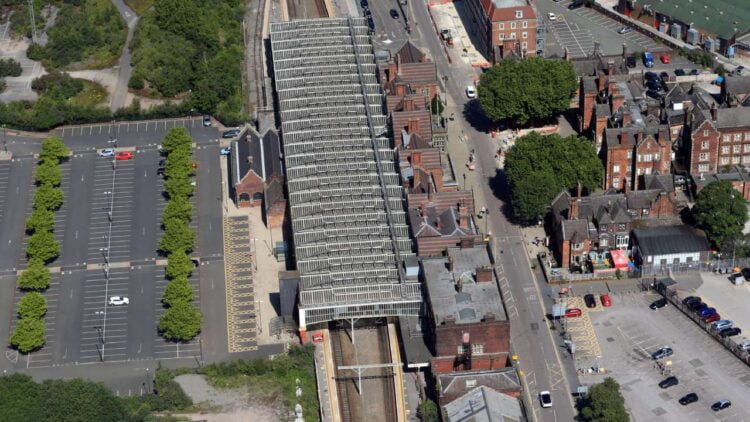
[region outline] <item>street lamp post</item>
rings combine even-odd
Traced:
[[[257,300],[256,298],[255,302],[257,305],[256,313],[258,324],[258,330],[262,335],[262,324],[261,313],[261,309],[260,305],[264,302],[261,300]]]

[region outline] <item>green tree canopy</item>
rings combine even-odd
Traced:
[[[18,280],[18,286],[23,290],[44,290],[49,287],[51,280],[51,275],[49,269],[45,266],[43,261],[39,259],[31,259],[28,264],[27,268],[22,272]]]
[[[56,258],[59,254],[60,248],[59,243],[56,239],[53,233],[45,231],[38,231],[29,237],[27,248],[27,254],[30,260],[34,258],[46,263]]]
[[[84,421],[117,422],[128,420],[127,413],[123,402],[108,389],[102,385],[80,379],[62,380],[48,380],[44,382],[47,393],[47,397],[45,405],[47,412],[47,421]]]
[[[420,404],[418,408],[418,417],[421,422],[440,422],[440,413],[437,404],[433,401],[429,399],[424,399]]]
[[[179,302],[184,303],[189,303],[193,301],[194,297],[194,292],[193,288],[186,277],[178,277],[173,279],[167,284],[161,301],[168,306],[173,306]]]
[[[55,220],[54,219],[54,213],[50,210],[43,206],[34,208],[31,214],[27,219],[25,225],[27,232],[32,233],[36,231],[51,231],[54,227]]]
[[[159,325],[159,329],[165,339],[177,341],[188,341],[194,338],[200,332],[203,320],[202,314],[193,306],[190,303],[178,301],[173,304],[165,311],[160,320]]]
[[[169,177],[164,183],[164,187],[170,199],[177,198],[186,198],[192,195],[194,191],[193,181],[191,177],[184,175]]]
[[[160,241],[160,250],[168,254],[179,252],[190,253],[193,249],[196,236],[194,231],[189,226],[188,222],[181,220],[171,220],[166,222],[165,227],[165,232]]]
[[[180,278],[185,278],[189,277],[193,269],[193,263],[189,256],[183,250],[176,250],[169,255],[168,262],[165,270],[167,277],[171,279]]]
[[[43,421],[45,418],[44,408],[45,394],[45,389],[42,385],[35,382],[30,376],[24,374],[16,373],[11,375],[0,377],[0,414],[5,422]]]
[[[161,145],[162,150],[168,155],[177,149],[190,150],[192,142],[192,139],[186,129],[180,127],[171,129],[166,134]]]
[[[21,76],[22,72],[22,67],[19,62],[12,58],[8,58],[6,59],[0,59],[0,77],[4,78],[10,76],[16,77]]]
[[[43,160],[37,167],[35,180],[41,185],[47,184],[53,186],[59,186],[61,182],[61,171],[59,167],[59,163],[55,161],[49,160]]]
[[[193,207],[189,200],[185,197],[175,197],[170,199],[163,211],[162,216],[162,224],[169,220],[176,219],[190,221],[192,216]]]
[[[45,139],[42,144],[39,156],[41,160],[49,160],[58,161],[69,156],[70,152],[69,148],[64,143],[60,137],[53,136]]]
[[[713,245],[720,249],[725,241],[740,238],[744,225],[748,219],[747,207],[742,195],[734,189],[729,181],[711,182],[698,193],[695,205],[692,210],[697,226],[706,232]]]
[[[46,314],[47,308],[47,302],[43,295],[37,292],[28,292],[18,301],[18,313],[20,318],[25,319],[41,319]]]
[[[27,353],[35,350],[43,346],[45,342],[45,325],[43,320],[39,319],[30,319],[20,319],[11,337],[10,341],[13,346],[17,347],[20,352]]]
[[[491,68],[481,77],[478,89],[478,102],[487,117],[494,121],[508,120],[523,125],[536,120],[544,119],[568,109],[573,95],[577,87],[577,75],[571,63],[565,60],[550,60],[538,57],[519,60],[504,60]]]
[[[547,208],[556,195],[564,189],[571,188],[579,183],[584,187],[594,191],[600,184],[602,179],[602,165],[591,142],[586,139],[573,136],[563,138],[556,134],[545,136],[533,131],[528,135],[519,138],[506,155],[505,172],[512,195],[512,203],[513,215],[522,220],[529,221],[545,215]]]
[[[47,183],[43,183],[36,188],[34,195],[34,205],[35,209],[57,210],[62,204],[64,198],[62,190]]]
[[[581,416],[588,422],[628,422],[630,418],[625,408],[625,401],[620,392],[619,384],[613,379],[608,376],[603,383],[597,384],[590,388],[588,396],[585,400],[584,405],[581,410]]]

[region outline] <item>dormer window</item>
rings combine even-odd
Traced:
[[[523,18],[523,11],[521,10],[517,10],[515,14],[516,19],[520,19]]]

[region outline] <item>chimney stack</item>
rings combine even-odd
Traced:
[[[459,221],[459,227],[463,229],[468,229],[469,227],[470,218],[468,208],[466,205],[462,204],[461,203],[458,207]]]
[[[567,61],[570,61],[571,57],[570,58],[569,52],[567,48],[568,47],[564,48],[564,54],[563,59]]]
[[[408,134],[413,134],[419,131],[419,120],[417,119],[409,119],[407,129]]]
[[[411,164],[413,167],[417,166],[421,166],[422,162],[422,152],[420,151],[413,151],[411,155]]]
[[[628,55],[628,49],[626,44],[624,42],[622,45],[622,57],[623,59],[627,59]]]
[[[396,76],[397,68],[395,63],[389,63],[388,66],[387,76],[387,80],[388,82],[392,81],[395,77]]]
[[[717,120],[717,113],[718,111],[715,105],[716,104],[713,104],[710,111],[712,120],[715,121]]]
[[[491,267],[481,267],[476,269],[476,282],[491,282],[492,280],[492,271]]]
[[[405,98],[403,104],[403,110],[406,111],[413,111],[414,109],[414,100],[411,98]]]
[[[625,110],[622,115],[622,127],[624,128],[628,126],[631,122],[631,115],[630,111],[626,110]]]

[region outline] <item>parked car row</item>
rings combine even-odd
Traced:
[[[674,353],[673,349],[668,346],[664,346],[654,351],[651,355],[654,360],[659,360],[673,355]],[[658,385],[661,389],[665,389],[679,385],[679,380],[677,376],[671,375],[661,381]],[[686,406],[699,400],[699,396],[694,392],[690,392],[677,400],[681,405]],[[731,406],[731,401],[722,399],[715,402],[710,406],[713,411],[719,411],[727,408]]]
[[[682,302],[689,310],[699,316],[704,323],[712,323],[711,329],[721,337],[723,338],[735,336],[741,334],[742,330],[738,327],[733,326],[733,322],[729,320],[723,320],[715,308],[711,307],[701,301],[701,297],[691,296],[684,299]]]
[[[595,295],[591,294],[584,295],[584,302],[588,308],[596,308],[597,304]],[[568,318],[580,317],[582,314],[582,310],[579,308],[568,308],[565,313],[565,317]],[[608,307],[612,306],[611,299],[608,294],[602,294],[598,297],[603,307]]]

